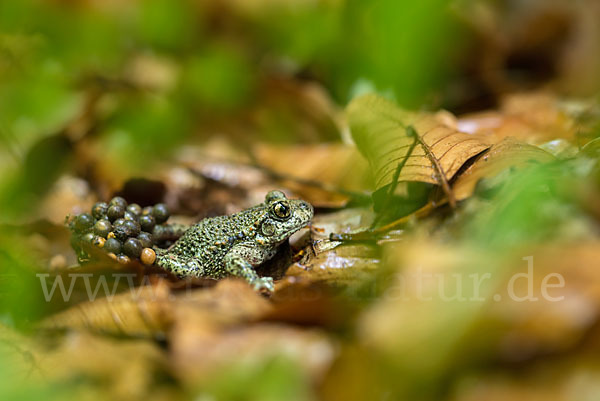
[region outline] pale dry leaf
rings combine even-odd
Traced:
[[[283,356],[294,361],[306,376],[316,381],[327,371],[336,355],[336,342],[322,330],[311,328],[301,328],[288,325],[272,323],[258,323],[254,325],[243,326],[197,337],[189,336],[178,338],[173,343],[172,355],[174,371],[184,384],[193,387],[197,387],[199,383],[203,384],[212,379],[213,375],[223,371],[229,366],[236,365],[255,366],[257,370],[261,365],[277,356]]]
[[[441,185],[451,179],[466,161],[490,147],[479,137],[458,131],[448,122],[449,118],[448,113],[438,114],[409,112],[401,109],[391,102],[375,95],[366,95],[354,99],[347,108],[347,116],[352,135],[359,149],[369,161],[377,190],[393,183],[400,164],[401,169],[397,178],[397,182],[414,181]],[[411,137],[409,127],[413,127],[418,139],[415,145],[415,138]]]
[[[368,165],[354,146],[332,143],[330,144],[304,145],[278,145],[260,144],[254,147],[253,154],[259,164],[278,175],[287,186],[301,197],[318,207],[344,207],[350,199],[349,191],[361,193],[371,190],[371,182]]]
[[[521,142],[513,138],[506,138],[497,144],[493,145],[491,149],[484,155],[477,160],[462,173],[456,180],[453,185],[453,190],[456,200],[462,200],[470,197],[473,193],[478,182],[483,178],[492,178],[508,168],[521,168],[535,164],[549,162],[556,160],[554,156],[539,147]]]
[[[38,329],[61,330],[77,329],[116,335],[122,335],[136,337],[162,337],[170,325],[173,315],[172,304],[167,284],[159,281],[159,284],[140,287],[132,287],[131,290],[114,296],[81,303],[66,310],[53,315],[39,322]]]
[[[256,319],[271,310],[271,306],[267,299],[255,291],[244,280],[233,278],[226,278],[221,280],[213,287],[200,290],[184,290],[174,298],[174,322],[172,335],[179,336],[201,336],[201,333],[219,331],[225,327],[245,323]]]
[[[294,264],[287,270],[286,275],[276,286],[277,292],[290,291],[290,287],[303,287],[316,284],[334,288],[359,286],[370,279],[380,266],[380,260],[376,250],[373,246],[362,244],[341,246],[322,253],[314,257],[306,264]]]
[[[532,144],[539,144],[559,138],[573,141],[579,128],[574,118],[570,116],[566,107],[553,95],[534,92],[532,93],[518,93],[505,96],[498,111],[487,111],[461,116],[458,122],[459,128],[465,132],[482,136],[492,143],[497,143],[508,137],[514,137],[524,142]]]
[[[596,333],[600,310],[600,244],[596,239],[580,241],[545,244],[528,250],[526,259],[520,253],[506,260],[508,271],[522,273],[521,276],[509,276],[507,283],[499,286],[497,300],[489,304],[479,323],[474,329],[474,334],[491,330],[495,331],[498,339],[492,348],[502,360],[520,362],[541,355],[566,352],[580,345],[589,331]],[[512,284],[514,296],[509,295],[509,282],[513,277],[517,277]]]
[[[164,351],[156,343],[146,339],[131,339],[127,341],[83,332],[71,332],[60,340],[56,347],[51,349],[39,347],[39,378],[54,383],[66,383],[86,379],[87,386],[82,386],[82,391],[87,392],[91,397],[78,394],[77,399],[152,400],[165,399],[159,395],[165,391],[173,397],[174,393],[156,379],[163,376],[168,362]]]
[[[502,401],[506,400],[517,401],[558,401],[585,400],[595,400],[598,396],[600,377],[600,365],[584,351],[573,357],[551,359],[542,363],[527,365],[516,374],[508,369],[491,371],[483,370],[459,379],[455,387],[455,394],[448,399],[455,401]]]

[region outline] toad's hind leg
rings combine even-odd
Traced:
[[[178,255],[166,253],[158,253],[157,256],[156,264],[166,270],[181,278],[190,276],[201,277],[203,276],[203,269],[199,261],[193,258],[185,258]]]

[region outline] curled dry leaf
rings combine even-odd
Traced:
[[[375,95],[365,95],[353,100],[348,107],[347,112],[348,120],[351,131],[358,148],[369,161],[377,189],[403,181],[414,181],[442,185],[448,193],[448,182],[467,160],[489,148],[480,137],[463,133],[454,128],[452,119],[445,113],[431,114],[404,111],[391,102]]]
[[[157,285],[150,285],[132,288],[128,291],[112,297],[108,297],[79,304],[64,311],[51,316],[41,321],[38,326],[41,329],[59,330],[80,329],[116,335],[122,335],[134,337],[163,337],[173,318],[172,305],[170,301],[167,282],[160,281]]]
[[[492,178],[508,168],[521,168],[533,164],[550,162],[556,159],[553,155],[536,146],[523,143],[513,138],[506,138],[497,144],[493,145],[489,151],[477,160],[462,173],[456,180],[453,185],[453,190],[456,200],[464,200],[472,195],[479,180],[483,178]]]

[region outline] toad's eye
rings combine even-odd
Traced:
[[[284,203],[283,202],[279,202],[274,205],[273,210],[274,213],[276,217],[283,219],[290,217],[290,210],[288,206]]]

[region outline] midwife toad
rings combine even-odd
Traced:
[[[269,277],[259,277],[253,268],[274,257],[278,247],[294,233],[308,224],[314,215],[313,207],[305,201],[288,199],[281,191],[272,191],[267,194],[263,203],[230,216],[222,216],[205,219],[188,229],[174,244],[169,250],[158,251],[156,264],[180,277],[190,276],[216,278],[216,279],[231,275],[243,278],[257,290],[264,288],[273,292],[273,279]]]

